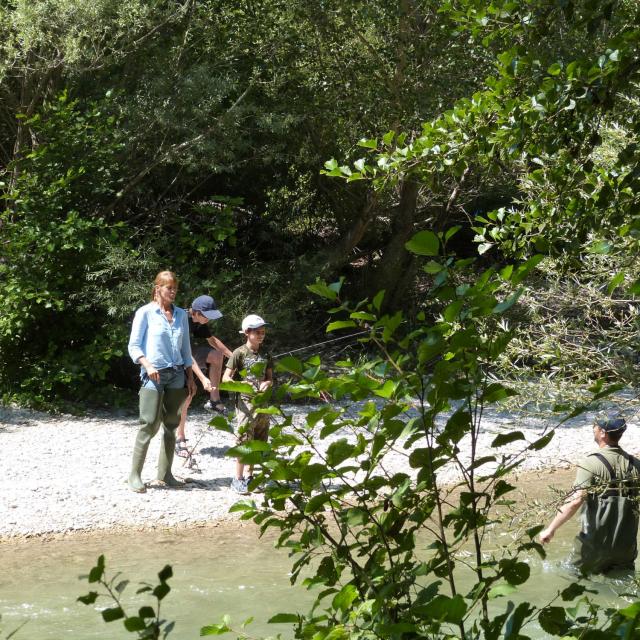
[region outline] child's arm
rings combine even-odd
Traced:
[[[235,375],[235,371],[234,369],[226,368],[222,377],[222,382],[229,382],[233,381]]]
[[[221,352],[228,358],[230,358],[233,352],[219,339],[212,335],[207,339],[208,344],[213,348]]]
[[[270,367],[265,370],[264,380],[260,383],[259,387],[259,391],[263,392],[267,389],[272,386],[273,382],[273,369]]]
[[[206,377],[202,371],[194,358],[192,363],[192,367],[193,371],[198,378],[202,384],[205,391],[210,392],[213,388],[210,380]]]

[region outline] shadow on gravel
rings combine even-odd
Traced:
[[[222,458],[230,447],[206,447],[197,451],[195,455],[205,455],[210,456],[216,458]]]
[[[202,479],[189,477],[186,480],[187,485],[184,490],[187,491],[195,489],[214,491],[225,490],[230,487],[232,479],[231,477],[225,477],[213,479]]]

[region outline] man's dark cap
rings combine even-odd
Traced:
[[[216,320],[222,317],[223,314],[218,310],[214,299],[210,296],[206,295],[202,295],[193,300],[191,307],[191,311],[201,313],[210,320]]]
[[[625,419],[621,417],[617,417],[605,415],[604,416],[600,416],[595,419],[595,424],[600,428],[607,432],[620,432],[625,430],[627,426]]]

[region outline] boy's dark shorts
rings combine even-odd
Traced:
[[[251,406],[241,398],[236,405],[236,435],[237,443],[239,444],[253,440],[267,441],[269,432],[269,415],[265,414],[256,414]]]
[[[201,345],[194,348],[192,352],[192,356],[202,371],[206,372],[208,366],[207,359],[210,352],[217,350],[207,345]]]

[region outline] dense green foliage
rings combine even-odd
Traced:
[[[355,298],[386,290],[385,307],[429,312],[421,294],[434,275],[421,272],[405,244],[417,231],[462,226],[454,241],[461,256],[482,253],[485,265],[540,251],[553,257],[546,271],[561,287],[580,270],[585,252],[600,257],[612,297],[637,278],[628,268],[637,255],[638,7],[628,0],[594,3],[589,0],[508,2],[407,0],[366,2],[198,1],[141,1],[20,0],[0,6],[0,243],[0,293],[5,303],[0,325],[0,389],[4,397],[41,402],[94,398],[114,387],[132,386],[135,374],[124,350],[132,310],[144,302],[154,272],[170,267],[181,277],[180,305],[204,290],[216,296],[225,314],[219,333],[231,335],[243,313],[257,310],[277,322],[276,340],[291,347],[320,334],[318,307],[304,287],[316,279],[343,275]],[[576,373],[574,363],[532,349],[529,359],[538,372]],[[617,351],[602,373],[612,376],[634,372],[626,353]],[[586,336],[597,348],[610,342],[605,320]],[[522,344],[533,344],[523,324]],[[505,367],[523,360],[516,351]]]

